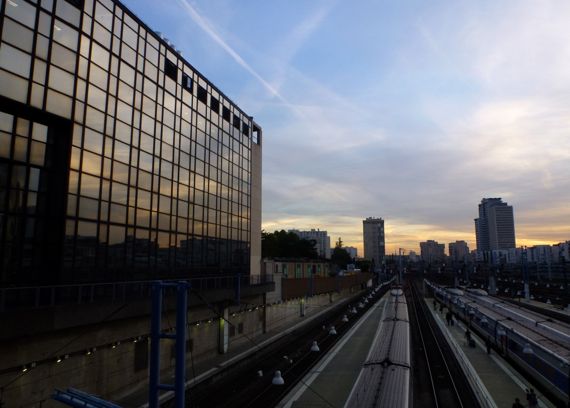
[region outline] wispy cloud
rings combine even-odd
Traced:
[[[394,2],[377,6],[373,0],[356,9],[342,2],[324,0],[308,4],[280,3],[279,7],[262,7],[270,16],[256,15],[259,3],[233,9],[222,22],[190,0],[177,0],[181,6],[203,33],[214,41],[224,58],[244,68],[222,73],[239,98],[235,98],[254,115],[264,127],[264,228],[319,228],[328,230],[334,237],[342,236],[346,244],[362,246],[361,218],[372,215],[386,218],[388,247],[414,249],[422,239],[436,239],[443,243],[462,238],[474,246],[473,220],[479,200],[485,196],[503,196],[515,209],[516,229],[519,242],[540,242],[570,238],[570,209],[557,207],[570,201],[570,121],[570,48],[569,35],[570,3],[565,1],[473,2],[444,2],[428,6],[418,1],[412,7]],[[260,32],[256,26],[240,24],[248,18],[258,19],[267,30],[279,16],[278,29]],[[221,60],[210,56],[217,69]]]
[[[294,26],[284,38],[275,45],[274,49],[277,50],[273,55],[274,65],[273,83],[275,89],[280,89],[287,80],[288,75],[290,75],[289,71],[293,69],[291,64],[294,57],[315,32],[322,24],[336,3],[336,1],[329,1],[320,5],[311,13]],[[301,73],[296,71],[297,75]]]
[[[187,13],[198,26],[203,29],[206,34],[226,51],[232,58],[232,59],[259,81],[271,94],[285,103],[288,103],[278,91],[275,87],[274,87],[266,80],[249,64],[242,58],[240,54],[231,47],[218,33],[210,22],[204,17],[190,4],[188,0],[178,0],[181,5]]]

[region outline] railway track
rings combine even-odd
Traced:
[[[357,314],[349,313],[347,306],[339,306],[324,316],[289,334],[270,346],[258,351],[255,356],[235,367],[231,367],[212,379],[188,390],[187,404],[195,408],[234,407],[272,407],[278,404],[287,394],[309,371],[359,319],[364,313],[376,303],[387,290],[387,286],[375,292],[362,309],[357,306],[362,296],[357,297],[351,304],[356,307]],[[285,382],[285,385],[272,385],[272,379],[276,370],[280,370]],[[317,341],[321,352],[310,352],[312,341]],[[334,326],[337,334],[329,334],[330,326]],[[342,322],[343,315],[348,315],[349,322]],[[263,375],[259,375],[260,370]]]
[[[413,352],[414,406],[429,407],[447,407],[470,408],[479,406],[471,388],[444,337],[437,327],[429,310],[418,291],[413,281],[408,281],[409,305]]]

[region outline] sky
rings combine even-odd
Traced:
[[[269,232],[280,229],[319,229],[328,231],[334,241],[342,236],[344,245],[356,246],[362,255],[362,219],[371,216],[385,219],[387,253],[401,249],[418,251],[420,241],[431,239],[446,243],[464,239],[475,249],[474,219],[482,197],[501,197],[514,207],[517,245],[553,244],[570,239],[570,11],[570,1],[526,0],[487,1],[315,0],[233,1],[223,0],[125,0],[125,5],[156,31],[163,32],[190,63],[250,115],[263,128],[263,229]]]

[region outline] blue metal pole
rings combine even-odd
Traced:
[[[176,355],[175,384],[176,408],[184,408],[185,404],[185,376],[186,372],[185,367],[186,339],[186,322],[187,308],[188,284],[183,282],[179,282],[177,288],[177,303],[176,326]]]
[[[149,380],[149,408],[158,408],[159,406],[158,402],[160,378],[160,343],[161,321],[162,297],[162,281],[155,281],[152,285],[151,341],[150,365]]]

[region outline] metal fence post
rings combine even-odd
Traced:
[[[159,386],[160,362],[160,349],[159,345],[161,326],[162,292],[162,283],[159,281],[152,284],[152,303],[151,326],[151,345],[150,360],[149,383],[149,408],[158,408]]]
[[[177,288],[176,333],[176,353],[175,382],[176,408],[184,408],[185,404],[185,369],[186,335],[186,328],[188,284],[183,282],[179,282]]]

